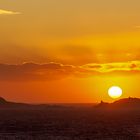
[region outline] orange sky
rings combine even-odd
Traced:
[[[122,87],[123,91],[123,97],[133,96],[135,97],[139,97],[139,84],[138,86],[140,70],[140,21],[140,0],[105,0],[68,0],[70,1],[62,0],[29,0],[31,1],[23,0],[1,0],[0,3],[0,51],[0,92],[2,96],[10,100],[22,102],[41,102],[45,103],[50,102],[96,102],[101,100],[112,101],[112,99],[107,95],[107,91],[110,86],[115,85]]]

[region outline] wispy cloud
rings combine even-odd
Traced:
[[[11,15],[20,14],[20,12],[16,12],[7,10],[0,9],[0,15]]]
[[[140,61],[131,61],[127,62],[119,62],[113,63],[97,64],[88,64],[81,67],[83,68],[90,71],[95,71],[101,73],[108,73],[118,71],[130,72],[135,71],[139,71],[140,73]]]

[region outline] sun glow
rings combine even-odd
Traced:
[[[111,98],[116,99],[122,96],[122,89],[120,87],[116,86],[113,86],[109,88],[108,93]]]

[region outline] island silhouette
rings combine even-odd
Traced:
[[[109,103],[101,101],[96,107],[99,108],[103,108],[106,109],[104,108],[109,109],[113,108],[120,109],[139,109],[140,107],[140,99],[139,98],[135,98],[129,97],[130,98],[125,98],[112,102],[114,103]]]
[[[65,108],[70,107],[78,107],[82,106],[81,107],[85,106],[86,107],[93,106],[93,110],[94,108],[99,109],[140,109],[140,98],[131,98],[133,97],[125,98],[121,99],[113,102],[114,103],[109,103],[101,101],[99,104],[93,104],[95,103],[87,105],[85,104],[54,104],[56,103],[52,104],[34,104],[20,103],[9,101],[8,101],[2,97],[0,97],[0,109],[9,108],[9,109],[16,108],[23,108],[28,109],[35,108],[33,109],[41,108],[39,109],[43,108],[41,109],[50,108],[62,108],[67,107]]]

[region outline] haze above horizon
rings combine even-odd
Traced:
[[[1,30],[0,39],[0,96],[19,102],[58,102],[62,103],[66,102],[71,103],[99,102],[100,100],[113,101],[108,95],[108,89],[113,86],[119,86],[123,91],[122,99],[130,96],[139,98],[140,64],[140,7],[140,0],[105,0],[68,0],[70,1],[62,0],[29,0],[31,1],[23,0],[0,0],[0,32]]]

